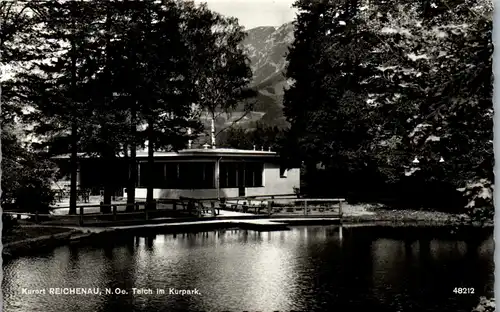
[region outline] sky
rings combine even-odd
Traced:
[[[279,26],[283,24],[294,20],[297,10],[292,8],[292,5],[296,0],[195,0],[195,3],[201,3],[206,2],[209,9],[224,15],[238,18],[240,25],[244,26],[247,30],[253,28],[260,26]]]

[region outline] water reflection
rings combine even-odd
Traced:
[[[252,231],[222,230],[210,232],[125,238],[117,242],[111,242],[92,247],[62,247],[41,256],[21,258],[4,264],[4,303],[7,311],[120,311],[124,310],[145,311],[221,311],[225,310],[282,311],[324,311],[348,308],[352,310],[380,308],[387,311],[469,311],[480,295],[493,295],[493,240],[490,233],[488,239],[462,240],[449,238],[427,229],[408,232],[382,230],[375,228],[358,228],[344,229],[342,244],[339,238],[338,227],[297,227],[290,231],[260,233]],[[130,290],[128,295],[76,296],[22,295],[22,287],[30,289],[57,287],[94,287]],[[154,290],[158,288],[199,289],[202,296],[159,295],[133,295],[131,291],[134,287],[150,288]],[[452,293],[453,287],[475,287],[475,296],[458,296]]]

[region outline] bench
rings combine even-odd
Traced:
[[[212,212],[214,216],[219,215],[221,207],[217,209],[215,207],[215,202],[211,201],[210,207],[205,207],[205,206],[202,200],[193,198],[180,197],[179,200],[184,210],[187,210],[189,214],[190,213],[195,210],[196,210],[198,216],[202,216],[200,215],[204,213]],[[196,206],[198,206],[198,209],[196,209]]]
[[[79,199],[85,203],[89,203],[90,199],[89,201],[90,195],[90,191],[85,189],[83,190],[78,190],[77,195]]]

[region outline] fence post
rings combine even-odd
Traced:
[[[340,199],[339,202],[339,225],[340,223],[339,230],[339,238],[341,242],[343,239],[343,226],[342,217],[343,219],[342,202],[344,200]]]
[[[145,220],[148,220],[148,216],[149,218],[148,214],[149,204],[146,204],[145,207],[144,211],[145,213]]]
[[[82,206],[80,206],[80,212],[79,221],[79,225],[81,226],[83,225],[83,221],[84,207]]]
[[[307,206],[307,200],[304,200],[304,215],[307,215],[308,211],[306,210],[308,209]]]
[[[211,201],[211,207],[214,217],[217,215],[215,208],[215,202]]]
[[[272,202],[270,199],[267,203],[268,212],[268,216],[271,216],[272,214]]]
[[[112,209],[113,216],[113,220],[115,220],[116,222],[117,218],[117,205],[113,205],[112,207],[113,211]]]

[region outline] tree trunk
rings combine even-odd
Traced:
[[[130,171],[129,165],[130,161],[129,150],[129,146],[130,145],[126,144],[123,146],[124,160],[124,161],[127,166],[128,173],[127,178],[126,188],[127,200],[127,204],[128,202],[128,195],[130,190],[129,187],[129,176],[130,174],[129,169]],[[131,211],[131,208],[133,208],[133,206],[129,207],[130,206],[126,206],[126,211]],[[120,165],[120,171],[122,167]]]
[[[74,116],[71,126],[71,149],[70,172],[71,177],[70,180],[70,203],[69,214],[76,214],[77,206],[77,185],[78,163],[78,145],[78,135],[77,133],[78,129],[76,121],[77,116]],[[77,80],[76,71],[76,44],[75,40],[74,35],[71,41],[71,89],[73,100],[75,99],[76,93],[76,78]],[[75,31],[75,21],[73,18],[72,25]]]
[[[112,181],[113,179],[114,170],[113,169],[115,161],[114,156],[110,151],[106,151],[103,158],[104,158],[105,167],[107,172],[104,176],[104,185],[103,204],[108,205],[110,205],[114,190]],[[110,213],[110,206],[106,206],[105,210]]]
[[[154,209],[153,199],[154,179],[153,181],[154,171],[154,134],[153,123],[151,119],[148,122],[148,167],[147,196],[146,200],[148,204],[149,209]]]
[[[111,199],[113,191],[112,181],[112,177],[114,173],[114,170],[112,170],[114,163],[114,154],[112,149],[109,145],[109,132],[106,124],[101,124],[102,133],[101,131],[102,139],[105,143],[102,147],[101,154],[104,166],[102,169],[104,171],[103,180],[103,186],[104,190],[103,197],[103,204],[107,205],[111,205]],[[102,212],[106,213],[110,212],[110,206],[105,206],[102,208]]]
[[[131,113],[131,138],[130,147],[129,170],[129,174],[127,188],[127,203],[130,205],[126,207],[128,211],[132,211],[135,207],[129,204],[135,204],[135,193],[136,181],[138,174],[137,174],[136,151],[136,143],[135,141],[137,129],[136,128],[136,111],[134,106],[135,102],[132,102]]]
[[[107,125],[104,124],[102,128],[104,133],[105,146],[104,157],[104,161],[106,165],[105,169],[107,172],[104,176],[104,184],[103,205],[111,205],[111,201],[113,193],[113,178],[114,172],[113,168],[114,164],[114,153],[110,144],[110,137]],[[106,34],[105,60],[106,66],[105,64],[106,83],[109,83],[111,80],[110,66],[109,64],[110,56],[109,56],[111,21],[111,14],[110,9],[108,4],[106,7],[106,18],[105,22]],[[107,95],[109,96],[104,98],[104,103],[105,105],[109,104],[108,100],[112,97],[112,93]],[[109,213],[111,210],[111,206],[105,206],[104,210]],[[108,84],[107,89],[111,91],[111,86]]]
[[[77,138],[77,127],[74,121],[71,128],[71,146],[70,169],[70,203],[69,214],[76,214],[77,210],[77,185],[78,163],[78,157],[77,153],[78,149],[77,144],[78,139]]]
[[[137,112],[140,104],[137,100],[137,90],[132,90],[132,95],[130,99],[130,139],[129,143],[130,147],[129,172],[127,187],[127,203],[129,204],[126,209],[129,211],[135,210],[135,190],[138,183],[138,170],[136,155],[138,138],[137,137]],[[132,65],[131,67],[135,69],[137,65],[137,55],[133,53],[134,49],[130,49],[128,57],[132,60]]]

